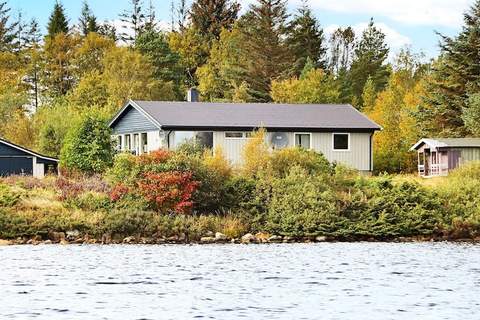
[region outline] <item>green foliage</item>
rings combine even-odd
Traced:
[[[103,173],[106,169],[112,165],[114,149],[110,136],[111,132],[104,119],[93,115],[88,114],[83,117],[80,123],[70,129],[67,134],[61,152],[61,160],[60,164],[64,169],[89,173]]]
[[[47,28],[48,33],[48,37],[52,38],[58,34],[61,33],[67,34],[69,30],[68,22],[65,14],[65,10],[62,4],[57,1],[54,5],[53,11],[50,16]]]
[[[18,203],[20,199],[21,194],[12,190],[12,188],[7,185],[3,184],[0,184],[0,207],[11,207]]]
[[[240,8],[240,4],[235,1],[225,0],[197,0],[192,3],[190,11],[193,27],[203,36],[210,41],[214,39],[218,39],[223,28],[224,29],[230,30],[237,18]]]
[[[462,119],[465,124],[465,128],[469,130],[472,134],[476,136],[480,136],[480,93],[475,93],[470,95],[468,101],[468,107],[465,107],[462,114]]]

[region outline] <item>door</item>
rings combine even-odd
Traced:
[[[28,157],[0,157],[0,176],[17,175],[33,175],[33,159]]]

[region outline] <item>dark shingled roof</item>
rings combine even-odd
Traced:
[[[480,148],[480,138],[424,138],[415,144],[410,150],[417,150],[422,144],[426,144],[432,148]]]
[[[245,129],[259,128],[292,130],[299,129],[369,131],[379,130],[382,128],[350,105],[316,104],[285,104],[263,103],[219,103],[185,102],[135,101],[130,101],[131,105],[139,107],[164,129],[198,129],[202,128]]]

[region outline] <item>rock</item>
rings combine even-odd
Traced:
[[[143,244],[154,244],[155,242],[153,238],[146,237],[142,237],[140,240],[140,243]]]
[[[38,245],[39,243],[39,241],[35,239],[29,239],[26,244],[33,245]]]
[[[47,240],[43,241],[43,244],[52,244],[53,243],[52,240]]]
[[[283,238],[283,242],[286,243],[293,242],[295,239],[293,237],[289,236],[284,236]]]
[[[215,237],[215,241],[218,242],[225,242],[229,239],[228,238],[225,234],[218,232],[216,232]]]
[[[323,242],[327,241],[327,237],[325,236],[317,236],[315,239],[316,242]]]
[[[166,243],[166,239],[162,237],[163,238],[159,238],[155,239],[155,243],[158,244],[164,244]]]
[[[240,239],[236,238],[234,238],[230,240],[231,243],[236,244],[240,243],[241,242]]]
[[[48,236],[50,240],[52,240],[54,242],[59,242],[64,239],[65,239],[65,233],[63,232],[49,232]]]
[[[66,239],[70,241],[72,241],[79,237],[80,236],[80,232],[77,230],[70,230],[72,231],[67,231],[66,234]]]
[[[8,240],[6,240],[0,239],[0,246],[5,246],[12,245],[12,241]]]
[[[213,237],[202,237],[200,240],[200,242],[205,244],[209,243],[213,243],[215,242],[215,238]]]
[[[249,233],[245,234],[245,235],[241,237],[241,242],[244,243],[253,243],[257,242],[257,241],[256,237],[252,234],[250,233]]]
[[[186,234],[182,232],[183,233],[180,233],[178,237],[178,241],[183,242],[185,242],[187,237],[186,238]]]
[[[102,244],[110,244],[112,241],[112,235],[110,233],[106,233],[102,235]]]
[[[61,246],[62,245],[68,245],[69,243],[67,240],[63,239],[60,241]]]
[[[283,237],[278,235],[273,235],[268,238],[268,242],[281,242],[283,241]]]
[[[123,239],[123,243],[127,244],[135,242],[135,237],[131,236],[127,237]]]
[[[255,234],[255,237],[257,241],[264,243],[268,242],[268,238],[269,239],[271,235],[267,233],[263,232],[258,232],[260,233]]]

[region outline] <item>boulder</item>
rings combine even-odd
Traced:
[[[294,241],[295,239],[293,237],[289,236],[284,236],[283,238],[283,242],[285,243],[289,243]]]
[[[317,236],[315,239],[316,242],[323,242],[327,241],[327,237],[325,236]]]
[[[205,237],[213,237],[215,235],[212,231],[209,231],[205,232]]]
[[[228,238],[225,234],[218,232],[216,232],[215,237],[215,241],[218,242],[225,242],[229,239]]]
[[[255,237],[258,242],[266,243],[271,236],[269,233],[261,232],[255,234]]]
[[[69,243],[67,240],[63,239],[59,242],[61,245],[68,245]]]
[[[72,241],[76,239],[80,236],[80,232],[77,230],[70,230],[72,231],[67,231],[66,234],[66,239],[70,241]]]
[[[123,243],[126,244],[134,243],[135,241],[135,237],[131,236],[130,236],[128,237],[127,237],[123,239]]]
[[[7,246],[12,244],[12,241],[8,240],[6,240],[0,239],[0,246]]]
[[[283,241],[283,237],[278,235],[273,235],[268,238],[268,242],[281,242]]]
[[[257,241],[256,237],[252,234],[250,233],[249,233],[245,234],[245,235],[241,237],[241,242],[244,243],[253,243],[257,242]]]
[[[205,244],[209,243],[213,243],[215,242],[215,238],[213,237],[201,237],[200,242]]]
[[[63,232],[49,232],[48,236],[50,237],[48,238],[54,242],[58,242],[57,243],[64,239],[65,239],[65,233]]]
[[[52,244],[53,243],[52,240],[47,240],[43,241],[43,244]]]

